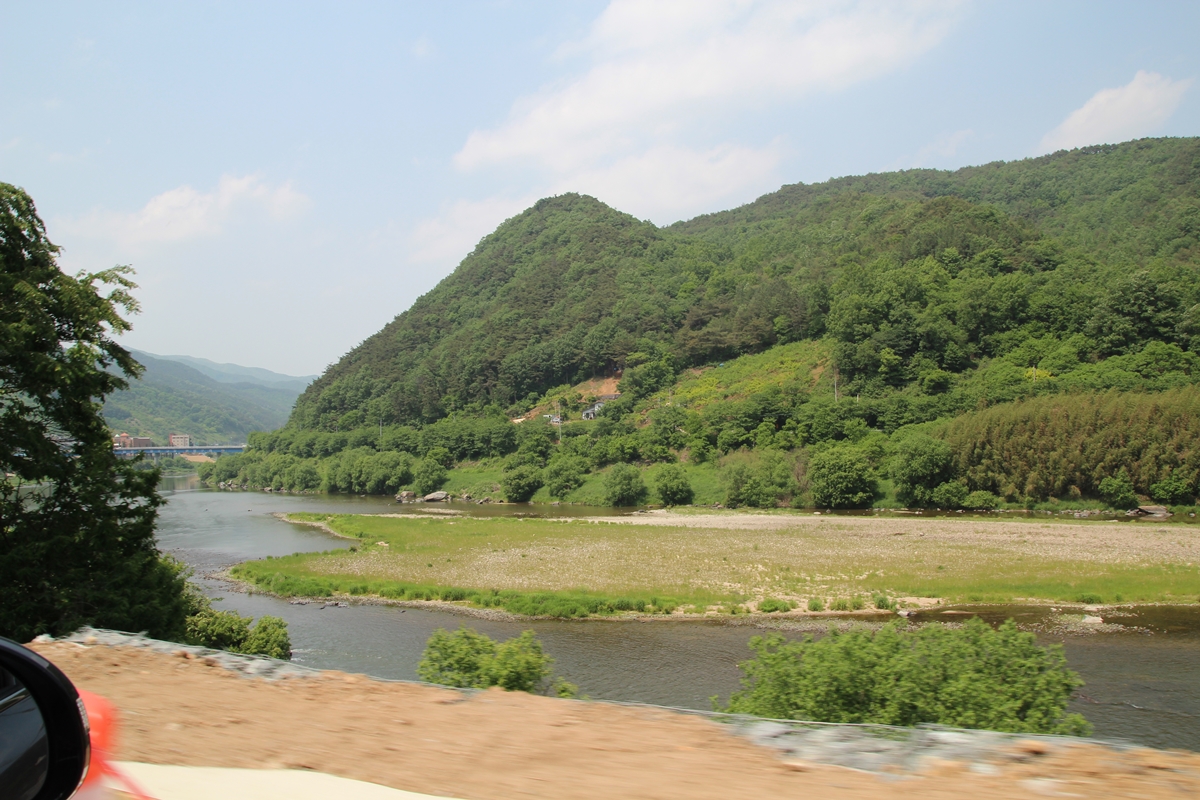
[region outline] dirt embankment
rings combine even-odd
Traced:
[[[130,648],[55,642],[32,646],[63,669],[77,686],[109,697],[123,713],[119,758],[152,763],[255,768],[282,767],[310,769],[418,792],[474,800],[539,797],[568,798],[742,798],[789,797],[886,799],[903,797],[996,799],[1045,796],[1175,798],[1200,796],[1200,755],[1138,749],[1119,752],[1093,745],[1015,748],[981,774],[962,764],[943,762],[915,775],[876,775],[827,766],[784,763],[774,751],[753,744],[709,719],[667,711],[563,700],[492,690],[471,695],[426,686],[383,682],[337,672],[275,681],[249,679],[205,661]]]

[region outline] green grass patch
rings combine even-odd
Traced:
[[[673,401],[698,411],[710,404],[727,400],[743,399],[772,387],[784,387],[793,386],[808,391],[813,389],[824,375],[824,366],[829,356],[827,345],[822,341],[810,340],[781,345],[761,353],[741,356],[727,361],[722,364],[683,372],[671,389]],[[654,397],[665,401],[668,393],[664,390]],[[829,383],[830,379],[826,377],[823,383]]]
[[[811,610],[886,609],[903,597],[937,597],[949,602],[1195,602],[1200,591],[1200,541],[1173,528],[1163,529],[1067,522],[1048,524],[898,519],[827,519],[780,510],[755,516],[755,524],[742,527],[737,512],[695,512],[682,515],[689,522],[676,526],[511,518],[293,514],[291,520],[322,523],[357,542],[356,548],[248,562],[235,568],[233,575],[275,594],[318,596],[344,594],[461,602],[535,616],[572,617],[679,608],[697,612],[771,601]],[[1093,554],[1113,548],[1113,536],[1125,542],[1122,562],[1096,561]]]

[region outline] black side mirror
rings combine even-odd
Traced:
[[[36,653],[10,640],[0,637],[0,795],[15,800],[65,800],[74,794],[86,774],[90,758],[90,735],[86,713],[75,687],[57,667]]]

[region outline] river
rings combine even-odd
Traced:
[[[534,629],[556,661],[556,671],[591,697],[707,709],[714,694],[725,698],[740,687],[737,663],[749,657],[747,642],[756,629],[703,620],[502,622],[472,619],[446,612],[364,605],[338,608],[291,604],[274,598],[235,592],[218,580],[200,578],[201,585],[220,607],[256,617],[270,613],[288,621],[296,664],[356,672],[384,678],[413,679],[425,642],[434,629],[467,624],[497,639]],[[1200,750],[1200,607],[1140,608],[1134,616],[1108,620],[1129,626],[1131,632],[1042,638],[1064,644],[1068,661],[1087,683],[1071,707],[1092,721],[1097,738],[1119,739],[1161,748]],[[165,479],[159,530],[159,546],[186,561],[200,576],[248,559],[345,547],[350,544],[309,527],[287,524],[270,516],[279,511],[346,513],[396,512],[388,498],[278,495],[258,492],[222,492],[195,488],[195,478]],[[1011,615],[1031,621],[1045,609],[1016,607],[985,610],[982,615],[994,621]],[[556,506],[554,513],[613,513]],[[482,507],[489,513],[513,513],[513,508]]]

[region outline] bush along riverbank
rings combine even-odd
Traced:
[[[318,526],[356,543],[348,549],[271,558],[238,564],[229,575],[257,590],[285,597],[349,596],[388,602],[437,602],[533,617],[691,614],[732,616],[755,613],[794,617],[826,613],[905,611],[940,603],[1197,603],[1200,580],[1200,543],[1171,526],[1143,525],[1132,539],[1125,525],[1079,522],[1044,524],[1020,522],[726,513],[718,514],[635,515],[607,520],[546,520],[505,517],[291,514],[287,521]]]

